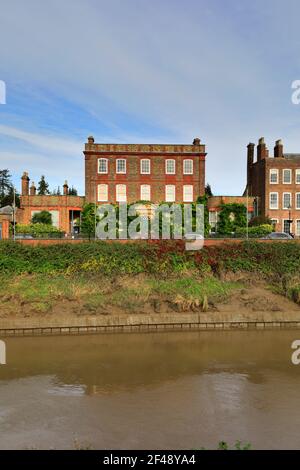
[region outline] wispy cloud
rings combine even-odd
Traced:
[[[0,24],[0,61],[3,75],[0,79],[7,81],[7,104],[0,109],[0,122],[1,148],[12,151],[12,144],[19,142],[16,151],[24,155],[23,142],[29,154],[31,145],[34,153],[52,155],[52,164],[60,165],[75,155],[81,161],[83,144],[88,134],[94,134],[97,141],[134,142],[148,141],[189,142],[197,135],[208,145],[207,178],[218,193],[241,193],[245,183],[245,148],[249,140],[255,140],[264,134],[271,144],[281,136],[288,145],[296,145],[294,137],[300,116],[300,109],[290,103],[290,82],[300,77],[299,43],[297,22],[300,14],[300,3],[295,0],[256,0],[239,2],[232,0],[188,0],[184,2],[177,0],[110,0],[53,0],[45,4],[37,0],[11,0],[1,9]]]

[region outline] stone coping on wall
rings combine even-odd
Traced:
[[[48,316],[41,318],[17,318],[0,320],[0,337],[7,336],[63,335],[70,334],[85,334],[115,332],[137,332],[179,330],[209,330],[246,329],[292,328],[300,329],[300,311],[283,312],[252,312],[246,315],[223,313],[199,313],[161,314],[146,315],[142,314],[102,316],[93,316],[52,318]]]

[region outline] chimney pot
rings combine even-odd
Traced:
[[[93,136],[89,136],[88,138],[88,142],[89,144],[93,144],[94,142],[94,137]]]
[[[63,186],[63,193],[64,195],[68,195],[68,188],[69,190],[68,184],[66,179],[65,182]]]
[[[283,158],[283,147],[282,140],[280,139],[275,142],[274,153],[274,158]]]
[[[193,145],[200,145],[200,141],[201,142],[199,138],[194,138],[193,143]]]
[[[36,195],[36,188],[34,183],[33,181],[30,187],[30,195],[32,196]]]
[[[258,162],[268,157],[268,151],[265,142],[264,137],[261,137],[258,142],[257,149],[257,160]]]

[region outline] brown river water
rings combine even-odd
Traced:
[[[300,338],[300,330],[261,331],[170,332],[135,334],[103,334],[92,336],[74,336],[23,338],[6,338],[7,365],[0,365],[0,449],[27,449],[71,448],[88,445],[96,449],[184,449],[215,448],[221,439],[231,444],[238,440],[250,442],[255,449],[300,448],[300,367],[291,364],[291,341]]]

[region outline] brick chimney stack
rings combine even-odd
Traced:
[[[268,152],[264,139],[264,137],[261,137],[259,140],[257,147],[257,160],[258,162],[266,158],[268,158]]]
[[[29,194],[29,183],[30,179],[27,172],[24,171],[24,172],[21,178],[22,184],[22,196],[28,196]]]
[[[69,187],[67,182],[66,180],[63,186],[63,195],[66,195],[64,196],[68,195]]]
[[[278,140],[275,142],[274,153],[274,158],[283,158],[283,147],[282,140]]]
[[[33,181],[30,187],[30,196],[35,196],[36,194],[36,188],[34,183]]]
[[[248,165],[252,165],[254,161],[254,152],[255,144],[253,143],[249,143],[247,146],[247,161]]]

